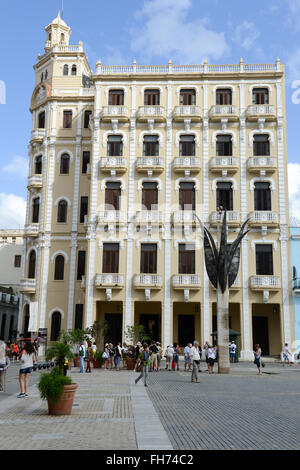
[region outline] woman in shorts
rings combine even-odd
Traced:
[[[262,370],[261,359],[262,351],[259,345],[260,344],[256,344],[254,348],[254,364],[256,364],[258,371],[258,375],[262,375]]]
[[[28,341],[25,345],[21,355],[21,362],[22,362],[19,375],[20,393],[17,395],[19,398],[28,397],[28,388],[29,376],[32,370],[34,362],[36,364],[35,353],[35,349],[33,344]]]
[[[214,365],[216,358],[216,348],[209,344],[209,346],[207,350],[208,362],[208,368],[209,374],[213,374],[214,373],[213,371]]]

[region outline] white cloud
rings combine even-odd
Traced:
[[[252,22],[244,21],[242,23],[238,24],[235,28],[233,32],[232,40],[236,43],[238,43],[236,45],[244,48],[247,50],[251,49],[256,41],[260,35],[260,33]]]
[[[226,41],[224,33],[215,31],[208,27],[209,21],[206,17],[199,18],[187,19],[188,15],[191,11],[192,4],[191,0],[150,0],[145,2],[141,10],[138,11],[135,16],[137,23],[130,31],[131,41],[130,46],[132,51],[146,63],[150,62],[155,58],[171,59],[176,57],[176,62],[185,63],[201,63],[206,59],[210,61],[219,59],[229,51],[229,46]]]
[[[12,158],[2,169],[3,172],[15,175],[16,176],[24,178],[28,175],[28,161],[25,157],[17,155],[16,155],[12,157]]]
[[[26,203],[25,199],[21,197],[14,194],[10,194],[0,193],[0,229],[6,229],[23,228],[25,220],[26,208]]]
[[[288,163],[288,178],[289,194],[290,216],[295,217],[300,219],[300,163]]]

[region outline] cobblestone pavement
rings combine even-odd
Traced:
[[[45,449],[49,450],[64,449],[103,449],[107,450],[124,449],[137,449],[136,436],[132,411],[129,379],[131,374],[127,371],[116,372],[116,371],[93,370],[91,374],[80,374],[78,369],[72,369],[71,375],[74,382],[79,384],[75,396],[72,415],[59,417],[49,416],[46,402],[41,402],[36,384],[30,388],[28,398],[17,399],[15,395],[1,401],[0,406],[0,436],[2,448],[24,450],[29,449],[36,450]]]
[[[300,403],[300,364],[289,367],[273,364],[267,364],[263,376],[258,376],[254,364],[239,363],[232,366],[230,375],[209,374],[205,371],[206,367],[201,365],[203,372],[199,375],[200,383],[191,383],[190,373],[182,371],[176,372],[170,371],[154,372],[150,374],[148,392],[151,399],[172,444],[174,449],[188,450],[199,449],[221,450],[228,449],[259,449],[263,450],[286,449],[300,449],[300,415],[298,411]]]

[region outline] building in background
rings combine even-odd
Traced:
[[[181,65],[141,66],[137,65],[107,66],[97,63],[95,73],[91,70],[81,42],[77,45],[69,45],[71,30],[59,16],[46,27],[45,53],[38,56],[35,67],[35,85],[31,101],[32,130],[29,148],[29,172],[19,330],[29,321],[29,330],[47,329],[49,342],[56,340],[61,329],[90,326],[95,319],[108,324],[107,338],[114,343],[123,339],[127,326],[142,324],[150,336],[166,345],[174,341],[182,345],[197,339],[203,344],[216,329],[216,293],[206,276],[198,216],[214,234],[216,240],[220,215],[218,208],[226,208],[229,228],[228,240],[234,240],[242,222],[248,218],[251,231],[242,243],[240,270],[230,293],[230,327],[241,334],[239,348],[241,359],[253,359],[253,344],[260,343],[264,355],[279,355],[285,342],[294,342],[294,324],[291,290],[291,271],[289,262],[288,199],[284,66],[279,60],[271,64],[246,64],[241,60],[237,65]]]
[[[292,217],[290,228],[291,254],[292,276],[293,303],[294,313],[294,322],[295,338],[295,342],[292,348],[294,352],[300,350],[300,220]]]
[[[24,232],[21,230],[0,230],[0,339],[7,341],[15,338],[17,334],[19,305],[19,295],[21,276],[21,265],[24,248],[23,243],[23,238]]]

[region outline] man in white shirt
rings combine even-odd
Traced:
[[[184,369],[185,371],[187,366],[188,366],[188,370],[191,370],[190,352],[192,346],[191,343],[188,343],[184,350],[184,359],[185,363],[184,365]]]
[[[198,366],[200,362],[200,357],[199,350],[198,345],[199,347],[199,342],[195,340],[193,344],[193,346],[190,350],[190,357],[192,365],[192,371],[191,382],[194,383],[199,383],[198,376]]]
[[[233,340],[229,346],[230,354],[230,362],[234,363],[236,351],[236,346],[234,341]]]

